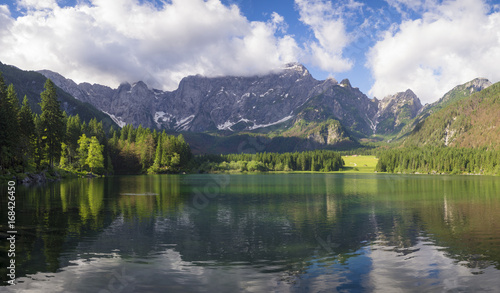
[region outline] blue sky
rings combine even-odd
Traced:
[[[151,0],[26,0],[8,1],[0,0],[0,61],[30,70],[50,69],[78,82],[100,83],[115,87],[121,82],[143,80],[153,87],[169,90],[175,89],[181,78],[195,73],[208,76],[264,74],[280,68],[287,62],[301,62],[318,79],[333,77],[339,81],[346,78],[370,97],[380,98],[410,88],[426,103],[435,101],[454,86],[478,77],[484,77],[495,83],[500,80],[500,72],[497,68],[500,63],[500,0],[378,0],[374,1],[330,0],[173,0],[169,1]]]

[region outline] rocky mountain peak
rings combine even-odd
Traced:
[[[340,82],[340,86],[350,88],[352,88],[350,81],[348,79],[344,79]]]
[[[148,86],[143,81],[139,81],[137,82],[132,84],[132,87],[136,87],[149,89],[148,88]]]
[[[133,86],[129,83],[127,82],[122,82],[118,87],[115,92],[117,93],[115,94],[125,93],[130,92],[132,87]]]
[[[301,73],[308,72],[307,68],[301,64],[299,63],[294,62],[290,63],[287,63],[284,67],[283,69],[286,70],[291,70],[296,71]]]
[[[465,97],[477,92],[482,91],[493,84],[487,79],[483,78],[477,78],[461,85],[455,87],[444,95],[441,99],[434,103],[433,105],[444,104],[455,99]]]
[[[473,92],[477,92],[487,88],[493,84],[487,79],[485,78],[477,78],[463,85],[468,89],[470,89],[471,93]]]
[[[419,110],[422,106],[420,100],[412,90],[409,89],[405,90],[407,91],[395,93],[397,94],[387,96],[380,100],[380,105],[379,110],[383,111],[386,108],[391,105],[396,104],[414,104]]]
[[[382,100],[378,101],[378,110],[375,119],[377,133],[396,133],[420,112],[423,107],[420,100],[412,90],[409,89],[405,91],[397,93],[397,94],[384,97]]]

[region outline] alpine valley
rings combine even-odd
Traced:
[[[218,77],[190,76],[183,78],[175,91],[164,91],[151,88],[143,82],[123,83],[116,89],[97,84],[77,83],[55,72],[44,70],[36,72],[23,71],[0,63],[7,83],[13,83],[16,89],[23,89],[20,96],[26,94],[33,104],[42,89],[43,78],[50,78],[61,91],[59,96],[66,111],[72,114],[84,112],[101,120],[111,118],[120,128],[127,124],[165,130],[171,133],[181,132],[195,153],[278,152],[320,149],[351,149],[370,142],[388,142],[411,145],[492,146],[498,149],[500,134],[500,107],[499,84],[492,85],[487,79],[476,79],[456,87],[435,103],[423,106],[418,98],[410,89],[381,99],[370,99],[346,79],[339,82],[332,78],[320,81],[315,79],[303,65],[295,63],[288,64],[281,69],[263,76],[230,76]],[[490,138],[477,139],[486,136]]]

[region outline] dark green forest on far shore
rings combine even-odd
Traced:
[[[416,172],[423,173],[467,174],[479,174],[500,175],[500,152],[496,150],[485,148],[465,148],[425,146],[423,147],[412,147],[388,149],[380,152],[378,156],[379,160],[376,167],[376,171],[380,172],[399,173],[412,173]]]

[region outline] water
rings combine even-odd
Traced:
[[[16,267],[17,285],[0,287],[0,292],[243,292],[461,292],[496,291],[500,286],[500,182],[498,177],[361,174],[267,174],[263,175],[189,175],[135,176],[68,180],[37,187],[17,186],[16,210],[17,214]],[[2,281],[7,281],[7,241],[2,241],[0,252]],[[6,199],[2,197],[0,215],[1,230],[6,231],[7,216]]]

